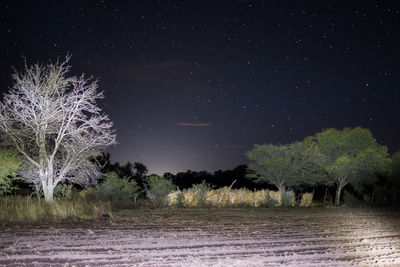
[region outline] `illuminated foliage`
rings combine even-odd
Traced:
[[[168,194],[174,190],[175,186],[172,182],[164,177],[162,177],[155,175],[151,175],[146,179],[147,185],[145,186],[146,192],[146,194],[149,200],[156,206],[162,206],[166,204],[167,202],[167,198]]]
[[[125,201],[130,199],[136,202],[137,198],[141,192],[140,188],[137,183],[133,180],[129,180],[129,177],[120,178],[116,172],[109,172],[104,182],[96,186],[100,199],[103,200],[110,201],[115,204],[116,203]]]
[[[338,206],[340,202],[340,197],[343,187],[350,183],[356,186],[368,179],[375,179],[375,174],[385,172],[390,161],[386,147],[378,144],[368,129],[358,127],[353,129],[346,128],[341,131],[333,128],[316,134],[315,136],[306,138],[306,142],[315,142],[321,151],[326,157],[326,169],[327,175],[324,182],[328,184],[336,184],[337,188],[335,202]]]
[[[15,181],[17,174],[17,173],[20,169],[22,165],[22,160],[13,149],[0,149],[0,196],[11,191],[14,179]]]
[[[274,184],[282,193],[286,186],[294,186],[302,184],[313,184],[319,176],[325,159],[314,144],[308,144],[300,142],[296,142],[288,145],[274,145],[270,144],[258,145],[254,145],[254,148],[246,153],[247,157],[255,163],[250,164],[250,169],[254,171],[255,174],[248,176],[260,182],[265,181]]]

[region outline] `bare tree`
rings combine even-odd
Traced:
[[[24,177],[35,184],[41,184],[46,201],[52,201],[54,189],[58,183],[65,181],[86,185],[94,181],[101,175],[94,161],[97,156],[108,146],[116,143],[112,124],[107,115],[102,114],[95,101],[103,98],[103,94],[97,91],[97,81],[83,75],[79,77],[66,77],[70,68],[67,64],[70,58],[68,55],[64,62],[50,63],[46,65],[35,64],[29,67],[25,64],[24,73],[15,72],[12,77],[14,82],[13,86],[0,103],[0,131],[3,131],[16,148],[24,157],[27,163],[24,169]]]

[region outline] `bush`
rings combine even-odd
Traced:
[[[59,184],[55,187],[54,192],[54,196],[57,198],[59,198],[67,200],[71,200],[76,193],[77,193],[77,191],[73,186],[72,184]]]
[[[295,195],[293,191],[283,191],[282,194],[282,198],[281,205],[285,207],[288,207],[295,206],[296,201],[295,200]]]
[[[206,203],[206,200],[207,192],[211,189],[209,184],[207,184],[204,180],[201,184],[197,184],[192,186],[188,191],[192,191],[198,207],[204,207]]]
[[[170,192],[174,190],[175,187],[173,183],[169,180],[163,177],[153,175],[149,177],[146,180],[148,186],[145,186],[146,193],[147,197],[154,206],[163,206],[167,204],[168,204],[168,199],[170,198],[167,198]]]
[[[22,160],[14,150],[8,149],[0,149],[0,196],[4,194],[8,193],[17,188],[12,185],[17,179],[17,173],[21,168],[22,164]]]
[[[183,192],[179,190],[178,192],[177,190],[176,199],[176,206],[179,207],[184,207],[184,194]]]
[[[211,190],[206,194],[208,205],[216,207],[228,207],[232,205],[231,198],[231,188],[227,187],[223,187],[216,190]]]
[[[261,190],[260,194],[264,196],[263,201],[264,199],[264,202],[260,202],[259,206],[264,206],[270,208],[280,206],[282,205],[282,195],[280,191],[265,190]]]
[[[108,172],[106,178],[103,183],[96,186],[96,190],[87,192],[86,193],[89,199],[97,198],[102,201],[110,201],[114,207],[122,208],[126,207],[130,205],[132,199],[135,203],[137,198],[141,191],[137,183],[133,180],[129,181],[128,177],[121,178],[114,172]]]
[[[89,187],[82,190],[77,194],[78,196],[78,198],[88,201],[99,201],[100,199],[98,191],[96,187],[92,186],[93,187]]]
[[[302,194],[302,195],[300,203],[300,207],[310,207],[312,204],[313,197],[313,193],[306,193]]]
[[[183,207],[187,206],[185,202],[185,191],[181,191],[178,187],[178,191],[175,191],[168,194],[167,199],[167,205],[172,206]]]
[[[268,208],[272,208],[278,206],[279,204],[279,200],[273,197],[273,194],[270,194],[270,191],[267,191],[266,195],[265,200],[264,206]]]
[[[251,191],[245,188],[232,190],[231,188],[224,187],[228,190],[229,189],[228,193],[227,193],[229,200],[229,206],[238,207],[252,207],[254,204],[254,193]]]

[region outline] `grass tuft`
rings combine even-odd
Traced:
[[[70,200],[60,199],[56,199],[51,203],[35,198],[19,196],[9,196],[0,198],[0,221],[5,222],[40,222],[66,220],[82,220],[100,218],[104,214],[110,214],[110,206],[108,202],[89,202],[83,199],[74,199]]]
[[[168,195],[167,200],[169,206],[192,207],[220,207],[218,208],[227,207],[262,207],[291,206],[295,206],[295,196],[292,192],[285,194],[284,199],[282,199],[282,195],[280,191],[262,190],[256,191],[254,192],[247,189],[232,189],[228,187],[225,187],[214,190],[209,190],[207,191],[201,190],[201,198],[199,195],[198,190],[189,189],[177,192],[178,191],[173,192]]]
[[[310,207],[312,204],[313,197],[313,193],[304,193],[301,198],[301,200],[299,206],[302,207]]]

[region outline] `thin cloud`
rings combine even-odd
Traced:
[[[208,123],[195,123],[183,122],[179,122],[181,123],[177,123],[176,125],[184,127],[209,127],[212,125]]]
[[[226,145],[222,144],[215,144],[211,146],[209,146],[206,148],[213,149],[241,149],[245,147],[243,145],[227,144]]]

